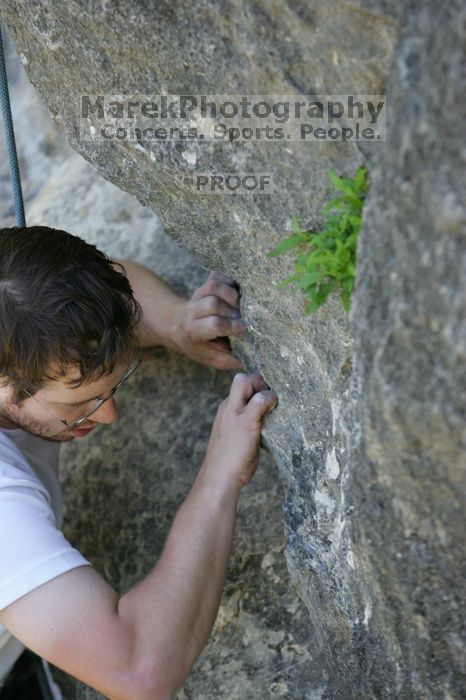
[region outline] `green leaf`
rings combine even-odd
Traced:
[[[280,288],[282,288],[294,282],[298,282],[302,275],[301,271],[293,275],[283,279],[276,285]]]
[[[337,190],[345,193],[345,195],[354,195],[354,187],[352,182],[350,179],[341,177],[337,175],[335,171],[329,171],[329,178],[330,180]]]
[[[291,218],[292,228],[293,232],[298,235],[303,233],[296,213],[293,213]]]
[[[306,288],[320,281],[323,277],[321,272],[317,270],[309,273],[305,275],[299,280],[298,285],[302,288]]]
[[[345,248],[338,240],[338,243],[340,246],[336,253],[336,256],[340,265],[346,268],[347,264],[350,259],[350,253],[347,248]]]
[[[356,211],[360,211],[362,208],[363,204],[359,196],[355,193],[353,189],[351,188],[346,191],[345,189],[345,193],[348,201],[355,207]]]
[[[357,239],[357,232],[354,231],[348,235],[344,238],[343,243],[349,250],[354,250]]]
[[[359,167],[357,171],[354,180],[354,187],[357,192],[364,192],[367,188],[366,177],[367,179],[367,169],[363,167]]]
[[[321,305],[315,301],[311,301],[305,308],[304,313],[306,316],[311,314],[315,312],[318,308]]]
[[[357,230],[360,228],[362,221],[362,217],[359,215],[355,215],[353,214],[348,217],[349,222],[350,222],[352,227]]]
[[[301,245],[307,241],[306,237],[302,234],[297,234],[288,237],[280,242],[274,250],[268,253],[268,257],[272,257],[280,255],[285,253]]]
[[[335,284],[332,280],[332,282],[322,285],[316,295],[316,300],[319,304],[323,304],[326,300],[328,296],[334,288]]]
[[[328,202],[322,209],[321,212],[322,214],[326,214],[330,211],[336,209],[340,209],[344,207],[345,205],[345,201],[343,197],[336,197]]]

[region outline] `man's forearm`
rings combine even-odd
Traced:
[[[141,675],[154,679],[154,697],[166,697],[183,683],[187,674],[205,645],[215,620],[220,602],[234,532],[236,507],[239,493],[232,485],[219,485],[206,482],[202,469],[190,493],[178,512],[159,562],[149,575],[133,589],[120,598],[118,611],[121,619],[133,628],[136,642],[135,657],[141,665]],[[156,681],[162,677],[169,687],[159,688]],[[158,659],[159,668],[153,668],[153,659]]]
[[[176,332],[179,324],[181,312],[186,300],[179,296],[159,277],[149,269],[138,263],[131,261],[115,259],[115,262],[121,263],[125,269],[126,275],[132,287],[134,296],[141,306],[143,311],[143,317],[139,329],[139,335],[142,347],[149,347],[161,345],[174,349],[178,349],[175,339]]]

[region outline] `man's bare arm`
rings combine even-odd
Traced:
[[[132,261],[115,259],[113,261],[122,265],[133,290],[134,296],[141,306],[143,311],[143,318],[138,331],[142,347],[149,347],[161,345],[177,350],[175,339],[183,308],[187,300],[176,294],[172,288],[157,275],[144,266]],[[121,270],[116,266],[117,271]]]
[[[273,407],[277,398],[257,375],[236,375],[229,398],[222,403],[213,427],[206,456],[193,488],[177,514],[159,562],[143,581],[120,598],[91,567],[80,567],[55,578],[26,595],[0,612],[0,622],[27,646],[51,662],[114,700],[153,700],[169,698],[182,683],[206,642],[218,610],[234,529],[236,505],[242,487],[251,477],[257,467],[262,417]]]

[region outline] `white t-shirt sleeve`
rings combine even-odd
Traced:
[[[58,481],[58,446],[21,430],[15,430],[7,436],[0,430],[0,610],[44,583],[78,566],[91,565],[68,541],[59,528],[61,517],[61,492]]]
[[[79,566],[90,564],[66,539],[60,530],[62,514],[62,501],[58,473],[58,461],[59,445],[19,429],[9,430],[0,430],[0,610],[38,587],[59,575]],[[0,686],[25,647],[17,640],[0,624]]]
[[[56,525],[55,516],[51,507],[47,492],[39,480],[21,470],[14,473],[14,464],[5,465],[0,462],[0,610],[34,589],[70,569],[90,563],[70,544]]]

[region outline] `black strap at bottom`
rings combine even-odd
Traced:
[[[0,691],[0,700],[55,700],[40,657],[35,654],[30,650],[26,649],[17,660]]]

